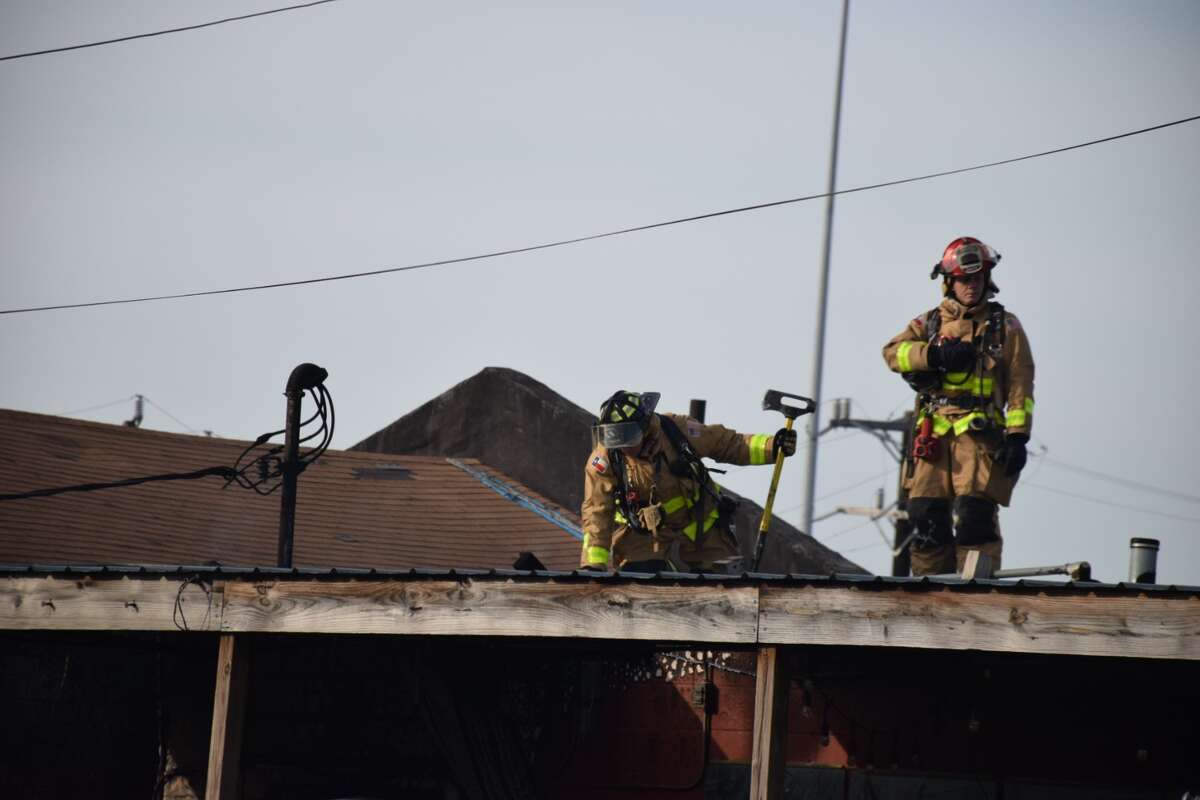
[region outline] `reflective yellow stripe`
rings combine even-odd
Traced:
[[[952,392],[968,392],[983,397],[991,396],[994,385],[993,379],[989,377],[980,378],[976,376],[968,378],[968,373],[960,372],[958,373],[947,373],[943,382],[942,390]]]
[[[897,364],[901,372],[912,372],[912,368],[910,358],[910,351],[916,342],[902,342],[899,346],[896,352]]]
[[[749,463],[752,465],[759,465],[767,463],[767,448],[773,437],[767,434],[757,434],[752,436],[750,444],[750,459]]]
[[[695,541],[697,534],[697,526],[695,520],[683,529],[683,532],[690,540]],[[708,516],[705,521],[703,530],[707,532],[717,520],[719,516],[718,510],[714,509]]]
[[[955,435],[960,435],[968,431],[972,420],[978,418],[986,420],[986,415],[982,412],[977,411],[966,415],[954,421],[953,426]]]
[[[624,516],[619,510],[614,510],[614,520],[619,524],[624,525],[628,523],[628,520]]]
[[[934,414],[932,417],[932,432],[934,436],[942,436],[951,430],[952,426],[950,422],[942,416]],[[922,411],[918,417],[916,423],[918,427],[923,420],[930,415]]]
[[[588,564],[594,564],[607,565],[610,553],[608,549],[600,547],[590,547],[586,549],[586,559]]]
[[[688,502],[687,498],[681,495],[670,499],[663,504],[663,511],[667,516],[685,507],[690,507],[692,504]]]
[[[1023,408],[1017,408],[1008,411],[1005,417],[1005,421],[1006,427],[1021,427],[1028,424],[1029,416],[1032,415],[1034,408],[1034,402],[1032,398],[1026,397],[1023,403]]]

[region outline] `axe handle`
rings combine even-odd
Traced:
[[[781,449],[775,456],[773,474],[756,541],[752,571],[757,571],[765,544],[766,537],[772,515],[772,510],[785,456]],[[793,429],[794,417],[786,417],[785,429],[789,431]]]

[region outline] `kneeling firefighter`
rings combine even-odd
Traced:
[[[615,568],[630,571],[713,571],[717,563],[737,555],[737,543],[730,526],[737,503],[723,494],[701,459],[705,457],[735,465],[773,464],[778,451],[790,456],[796,449],[796,432],[782,429],[777,434],[741,434],[719,425],[705,425],[686,416],[655,414],[660,394],[617,391],[602,406],[597,424],[592,425],[593,449],[586,466],[582,521],[584,535],[581,564],[584,569],[608,569],[610,558]],[[670,561],[670,549],[677,543],[681,564]]]
[[[913,575],[941,574],[960,571],[968,550],[979,550],[991,556],[993,568],[999,568],[1002,545],[998,521],[998,505],[1008,506],[1019,474],[1026,462],[1033,413],[1034,364],[1026,334],[1018,319],[992,298],[999,291],[991,278],[1001,256],[976,238],[962,236],[949,243],[929,277],[942,277],[943,302],[936,308],[914,319],[882,348],[889,369],[901,374],[918,395],[913,452],[906,455],[906,487],[909,492],[908,511],[913,527],[911,558]]]

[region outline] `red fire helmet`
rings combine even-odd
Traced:
[[[1001,257],[994,249],[974,237],[959,237],[950,242],[946,247],[940,260],[934,267],[934,275],[939,273],[947,277],[959,277],[975,273],[985,268],[990,271],[995,268]]]

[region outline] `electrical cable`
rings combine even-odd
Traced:
[[[195,429],[188,425],[147,396],[143,396],[144,400],[159,411],[163,413],[191,433],[198,433],[199,429]]]
[[[883,478],[896,471],[898,467],[894,466],[882,472],[862,479],[854,483],[826,493],[816,498],[816,501],[820,501],[871,482]],[[803,504],[797,504],[780,510],[776,513],[786,513],[800,509]]]
[[[1051,466],[1060,468],[1134,490],[1158,494],[1185,502],[1200,503],[1200,496],[1193,495],[1153,486],[1118,476],[1069,463],[1043,454],[1030,454]]]
[[[322,283],[458,264],[531,252],[725,216],[894,186],[969,172],[1052,155],[1121,139],[1199,120],[1200,114],[1161,124],[1059,148],[982,164],[878,183],[712,212],[539,244],[460,257],[338,275],[212,290],[206,290],[111,300],[95,301],[0,310],[0,315],[95,307],[219,295]]]
[[[282,480],[266,490],[258,488],[270,480],[283,477],[283,462],[275,456],[283,450],[283,446],[276,446],[242,466],[243,459],[255,449],[269,443],[270,438],[285,431],[276,431],[259,437],[241,452],[233,467],[215,466],[184,473],[170,473],[111,481],[38,489],[22,493],[0,494],[0,501],[29,499],[52,496],[64,493],[94,491],[164,481],[197,479],[212,476],[225,478],[225,488],[234,483],[243,488],[250,489],[261,495],[269,495],[282,486]],[[333,402],[331,395],[321,383],[311,392],[318,409],[302,426],[310,423],[320,417],[321,423],[317,432],[304,440],[323,434],[321,443],[299,458],[301,470],[317,460],[328,448],[332,440],[334,424]],[[256,482],[245,475],[252,467],[260,466],[260,477]]]
[[[1200,523],[1200,518],[1174,514],[1157,510],[1117,503],[1082,494],[1030,482],[1024,482],[1023,485],[1066,496],[1102,505],[1120,509],[1153,515],[1195,524]]]
[[[101,490],[161,481],[197,479],[212,476],[217,476],[231,479],[235,472],[232,468],[223,466],[206,468],[186,473],[173,473],[133,478],[110,482],[82,484],[60,487],[40,489],[22,493],[0,494],[0,501],[17,500],[51,496],[69,492],[81,492]]]
[[[854,526],[842,530],[834,533],[827,537],[824,537],[818,540],[823,543],[830,541],[845,534],[853,532],[863,528],[874,523],[872,519],[867,519],[867,520]],[[845,551],[849,553],[853,551]]]
[[[335,0],[315,0],[306,3],[221,19],[204,23],[115,38],[111,39],[81,44],[15,54],[0,57],[0,61],[5,61],[88,48],[194,30],[247,19],[311,7],[337,1]]]
[[[53,415],[56,416],[67,417],[103,409],[127,402],[135,398],[136,394],[122,398],[106,403],[66,412],[60,412]]]

